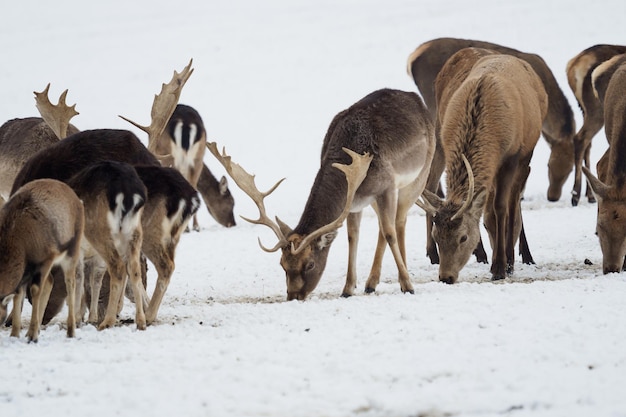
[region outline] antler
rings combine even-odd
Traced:
[[[347,197],[345,206],[342,212],[336,220],[316,230],[305,237],[297,248],[292,246],[291,251],[293,255],[299,254],[316,239],[324,234],[334,230],[340,227],[349,214],[353,200],[357,190],[366,177],[371,162],[373,158],[368,152],[362,155],[347,148],[343,147],[342,150],[352,157],[352,163],[349,165],[333,163],[332,166],[344,172],[348,185]]]
[[[162,84],[161,92],[155,96],[151,112],[151,122],[150,126],[143,126],[125,117],[120,115],[120,117],[148,134],[149,138],[148,149],[160,159],[168,158],[170,155],[157,155],[156,152],[157,141],[164,130],[175,109],[179,99],[182,89],[194,70],[191,66],[194,59],[191,59],[186,67],[179,73],[175,71],[171,80],[168,84]]]
[[[66,96],[68,92],[67,89],[61,94],[57,105],[53,105],[48,98],[50,84],[49,82],[43,92],[35,92],[36,107],[44,120],[53,131],[58,138],[62,139],[66,137],[71,118],[79,114],[75,109],[76,104],[69,106],[66,105]]]
[[[469,183],[467,197],[462,206],[451,218],[451,222],[452,221],[460,217],[466,210],[471,204],[473,199],[474,193],[474,178],[472,169],[470,164],[464,154],[461,154],[461,157],[464,163],[467,170]]]
[[[255,184],[255,176],[248,173],[238,164],[232,162],[231,157],[227,155],[224,147],[220,155],[215,142],[206,143],[207,148],[218,160],[223,165],[227,172],[233,179],[240,189],[246,193],[254,202],[259,210],[260,215],[258,220],[254,220],[241,216],[245,220],[251,223],[265,225],[271,228],[279,239],[279,241],[273,248],[269,249],[265,248],[259,238],[259,244],[264,251],[269,252],[274,252],[283,247],[287,246],[288,243],[279,226],[280,220],[276,218],[278,223],[274,222],[267,216],[265,206],[263,200],[275,190],[282,182],[285,178],[278,181],[271,189],[264,193],[259,191]]]

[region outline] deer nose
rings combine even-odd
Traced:
[[[452,275],[440,275],[439,278],[440,281],[447,284],[454,284],[456,281],[456,277]]]

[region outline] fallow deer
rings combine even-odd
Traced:
[[[603,103],[604,123],[606,136],[609,142],[609,148],[597,166],[600,179],[596,178],[586,167],[581,167],[598,201],[596,231],[599,239],[603,257],[603,273],[618,272],[626,267],[626,163],[626,97],[624,93],[626,89],[626,54],[615,57],[597,67],[592,78],[596,80],[604,75],[610,75],[609,80],[604,86],[595,85],[600,97],[604,97]]]
[[[626,53],[626,46],[599,44],[586,49],[578,54],[567,63],[566,72],[569,85],[575,96],[583,115],[583,124],[580,130],[574,135],[575,157],[575,179],[572,194],[572,205],[576,206],[579,202],[582,186],[582,171],[583,161],[589,169],[591,144],[593,138],[602,127],[604,123],[603,105],[594,92],[592,81],[592,74],[596,67],[614,56]],[[587,193],[588,200],[593,201],[593,197],[588,188]]]
[[[226,177],[222,176],[219,182],[209,169],[206,164],[203,164],[201,173],[197,185],[197,189],[211,216],[221,225],[228,228],[236,225],[234,214],[234,199],[229,189]]]
[[[67,181],[82,170],[98,162],[111,161],[123,162],[133,165],[147,190],[147,199],[142,216],[142,225],[144,232],[142,250],[150,261],[155,265],[158,275],[155,291],[145,312],[146,324],[151,324],[156,318],[161,301],[169,283],[174,267],[174,252],[180,238],[180,227],[184,228],[199,206],[199,198],[196,191],[182,176],[179,172],[171,168],[162,167],[158,159],[150,150],[154,150],[156,138],[161,134],[177,103],[182,87],[193,71],[190,63],[181,73],[175,72],[171,81],[167,84],[163,84],[161,92],[155,98],[151,112],[152,118],[150,127],[142,129],[150,131],[148,148],[132,133],[124,130],[104,129],[83,131],[70,136],[31,157],[16,176],[13,191],[23,184],[37,178],[55,178],[63,181]],[[158,155],[163,160],[171,155]]]
[[[549,187],[547,193],[548,200],[555,201],[560,199],[562,188],[573,167],[574,161],[574,151],[573,138],[575,130],[575,122],[572,110],[553,74],[543,59],[535,54],[527,53],[493,43],[473,40],[450,38],[439,38],[421,44],[408,58],[407,71],[416,84],[433,119],[436,120],[437,108],[434,85],[437,75],[448,59],[456,52],[467,47],[476,47],[518,57],[529,63],[541,79],[549,98],[548,112],[542,126],[542,133],[551,149],[549,164]],[[444,153],[441,145],[438,130],[436,126],[437,146],[426,189],[436,193],[440,179],[445,167]],[[432,218],[427,214],[427,254],[432,263],[439,263],[439,256],[432,235]],[[523,230],[520,239],[520,252],[525,263],[533,263]],[[487,262],[483,255],[482,245],[479,245],[477,256],[478,261]]]
[[[495,54],[490,50],[466,48],[452,56],[437,75],[435,86],[437,101],[441,140],[446,162],[447,194],[446,201],[426,189],[423,195],[424,200],[418,204],[434,217],[433,236],[440,250],[439,280],[451,284],[457,281],[459,273],[468,260],[480,239],[479,221],[484,211],[485,225],[491,238],[493,251],[491,271],[493,280],[502,279],[513,270],[515,240],[519,235],[519,199],[529,171],[529,165],[535,145],[540,135],[542,122],[547,110],[548,100],[542,81],[528,63],[511,55]],[[454,82],[455,76],[462,82]]]
[[[21,310],[26,285],[30,285],[30,291],[33,306],[27,338],[31,341],[37,342],[44,309],[48,301],[53,283],[50,273],[53,266],[58,265],[63,271],[69,295],[75,294],[77,269],[82,265],[80,248],[84,224],[83,205],[71,188],[59,181],[48,179],[43,179],[28,183],[16,191],[0,210],[0,324],[5,322],[8,302],[13,298],[12,328],[11,335],[19,338],[21,326]],[[76,328],[75,297],[68,295],[67,337],[74,337]]]
[[[299,223],[293,230],[278,220],[274,222],[267,216],[263,200],[279,185],[281,181],[264,194],[256,188],[253,177],[232,161],[224,152],[220,154],[214,142],[209,145],[209,150],[216,156],[239,187],[254,200],[260,212],[259,220],[246,220],[271,227],[280,241],[271,249],[262,248],[267,251],[282,250],[281,264],[287,276],[287,300],[304,300],[316,287],[324,271],[329,250],[339,228],[346,218],[349,246],[348,269],[342,296],[351,296],[356,286],[356,253],[362,209],[371,204],[377,213],[380,227],[376,252],[371,271],[365,287],[367,294],[374,291],[380,279],[381,263],[386,244],[390,247],[398,269],[400,286],[403,292],[414,293],[406,265],[405,240],[406,214],[421,194],[427,178],[434,150],[434,130],[425,106],[417,94],[395,90],[385,89],[373,92],[336,116],[331,122],[322,146],[321,165],[316,177]]]

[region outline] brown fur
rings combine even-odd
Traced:
[[[80,247],[84,225],[83,205],[76,195],[67,185],[55,180],[44,179],[31,182],[23,186],[11,197],[0,211],[0,306],[0,322],[5,322],[7,297],[13,296],[12,329],[11,335],[17,337],[21,327],[21,312],[25,286],[29,285],[33,304],[32,315],[27,336],[30,341],[37,341],[43,314],[54,282],[50,273],[54,265],[60,266],[64,274],[66,287],[69,294],[75,294],[77,269],[81,263],[81,254]],[[73,337],[76,325],[76,301],[74,296],[68,296],[67,301],[68,306],[67,333],[68,337]]]
[[[433,236],[440,250],[440,280],[450,283],[457,281],[459,272],[466,263],[480,239],[479,220],[484,211],[485,223],[492,242],[493,252],[491,272],[493,279],[502,279],[513,269],[513,247],[519,233],[515,222],[519,220],[519,199],[528,174],[528,168],[534,147],[540,134],[542,122],[547,110],[547,96],[541,80],[529,64],[522,60],[508,55],[494,54],[490,51],[468,48],[456,53],[439,73],[435,85],[438,102],[443,103],[438,108],[438,121],[443,149],[445,153],[448,195],[445,201],[430,193],[424,194],[436,210],[432,210],[435,220]],[[462,160],[462,154],[467,158],[473,172],[475,187],[473,195],[468,195],[468,170]],[[469,199],[469,207],[462,215],[457,211]]]
[[[613,65],[604,67],[605,72],[612,74],[604,92],[604,121],[606,136],[609,142],[609,148],[598,165],[599,180],[584,166],[583,171],[598,200],[597,231],[603,256],[603,273],[618,272],[626,265],[626,175],[626,149],[626,97],[624,93],[626,89],[626,59],[619,58],[613,61]],[[594,74],[598,77],[602,74]]]
[[[574,137],[575,161],[575,179],[572,194],[572,203],[575,207],[580,199],[582,184],[582,167],[584,161],[586,168],[590,167],[590,151],[592,139],[604,124],[603,105],[594,92],[592,81],[592,74],[595,68],[607,60],[617,55],[626,53],[626,46],[598,44],[586,49],[575,56],[567,63],[566,72],[569,85],[583,113],[583,124]],[[587,197],[593,202],[593,197],[589,189],[586,190]]]

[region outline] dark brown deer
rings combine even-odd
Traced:
[[[566,72],[569,85],[583,113],[583,124],[580,130],[574,135],[575,157],[575,179],[572,194],[572,205],[576,206],[580,199],[582,184],[582,167],[584,162],[588,169],[590,165],[590,152],[592,139],[602,127],[604,123],[603,105],[594,92],[592,81],[592,73],[597,66],[617,55],[626,53],[626,46],[599,44],[586,49],[578,54],[567,63]],[[587,188],[587,196],[590,201],[594,201],[591,192]]]
[[[80,248],[84,224],[83,206],[77,195],[66,185],[56,180],[45,179],[31,182],[18,189],[0,210],[0,324],[5,322],[8,302],[13,298],[12,328],[11,335],[19,338],[21,326],[21,312],[25,288],[29,284],[33,307],[27,337],[29,341],[37,342],[44,310],[52,289],[53,281],[50,272],[55,265],[62,269],[68,294],[75,294],[77,268],[82,267]],[[74,337],[76,324],[75,297],[68,295],[67,337]]]
[[[493,43],[473,40],[450,38],[439,38],[421,44],[408,58],[407,70],[417,86],[425,102],[434,121],[437,113],[434,84],[437,75],[448,59],[456,52],[467,47],[475,47],[492,50],[502,54],[512,55],[524,60],[530,64],[541,79],[549,98],[548,112],[542,126],[543,136],[551,148],[549,163],[549,187],[547,192],[548,200],[555,201],[560,199],[563,185],[572,170],[574,162],[574,151],[573,138],[575,130],[575,122],[572,110],[550,69],[542,58],[535,54],[527,53]],[[437,146],[426,189],[436,193],[439,186],[440,178],[445,168],[444,152],[441,146],[438,132],[436,132]],[[439,263],[439,256],[432,235],[432,218],[427,214],[427,254],[432,263]],[[523,232],[520,241],[520,251],[525,263],[533,263]],[[486,262],[482,244],[478,246],[477,257],[479,261]]]
[[[599,97],[603,97],[603,108],[605,132],[610,146],[597,166],[599,179],[594,176],[586,167],[581,167],[597,199],[598,205],[596,231],[598,235],[603,256],[603,273],[619,272],[626,267],[626,124],[626,55],[619,55],[600,65],[593,72],[594,85]]]
[[[209,169],[206,164],[203,164],[201,173],[198,181],[197,188],[211,216],[221,225],[228,228],[236,225],[234,214],[234,199],[229,189],[226,177],[222,176],[219,182]]]
[[[322,147],[321,164],[299,223],[293,230],[280,221],[274,222],[267,216],[263,201],[281,182],[265,193],[259,192],[254,183],[254,178],[232,161],[223,151],[220,155],[214,142],[208,148],[220,161],[240,188],[254,200],[260,211],[260,219],[248,221],[269,226],[280,240],[270,251],[282,250],[281,264],[287,276],[287,300],[304,300],[316,287],[324,271],[330,247],[342,223],[346,218],[349,246],[348,269],[342,296],[351,296],[356,286],[356,253],[362,208],[372,204],[378,216],[380,228],[374,262],[364,290],[369,293],[374,291],[380,279],[382,257],[387,244],[391,250],[398,269],[400,287],[403,292],[414,293],[406,265],[405,240],[406,215],[423,190],[434,151],[434,130],[425,106],[417,94],[395,90],[384,89],[373,92],[336,116],[331,122]]]
[[[175,72],[171,81],[163,86],[161,92],[155,98],[152,110],[152,121],[150,127],[143,129],[150,132],[148,149],[133,133],[124,130],[104,129],[84,131],[74,134],[36,154],[22,168],[15,180],[13,192],[22,184],[37,178],[55,178],[63,181],[67,181],[84,169],[98,162],[111,161],[124,162],[134,166],[137,173],[147,189],[147,199],[142,216],[142,225],[144,232],[142,250],[150,261],[155,265],[158,275],[155,291],[145,312],[146,324],[151,324],[156,318],[159,307],[170,280],[174,267],[174,253],[179,240],[181,231],[199,207],[199,199],[195,190],[175,169],[162,167],[158,159],[149,149],[155,149],[156,138],[161,134],[175,107],[182,88],[193,71],[191,63],[180,73]],[[171,155],[158,155],[163,160]]]
[[[548,100],[542,81],[527,62],[510,55],[496,54],[489,50],[466,48],[453,55],[438,74],[435,85],[438,108],[437,114],[441,140],[446,162],[447,196],[445,200],[426,190],[423,195],[425,200],[420,205],[434,217],[433,236],[440,250],[439,280],[451,284],[456,282],[460,271],[467,262],[480,239],[479,222],[482,214],[491,239],[493,251],[491,271],[493,280],[502,279],[513,271],[514,249],[520,226],[519,201],[529,170],[529,165],[535,145],[540,135],[542,122],[547,110]]]

